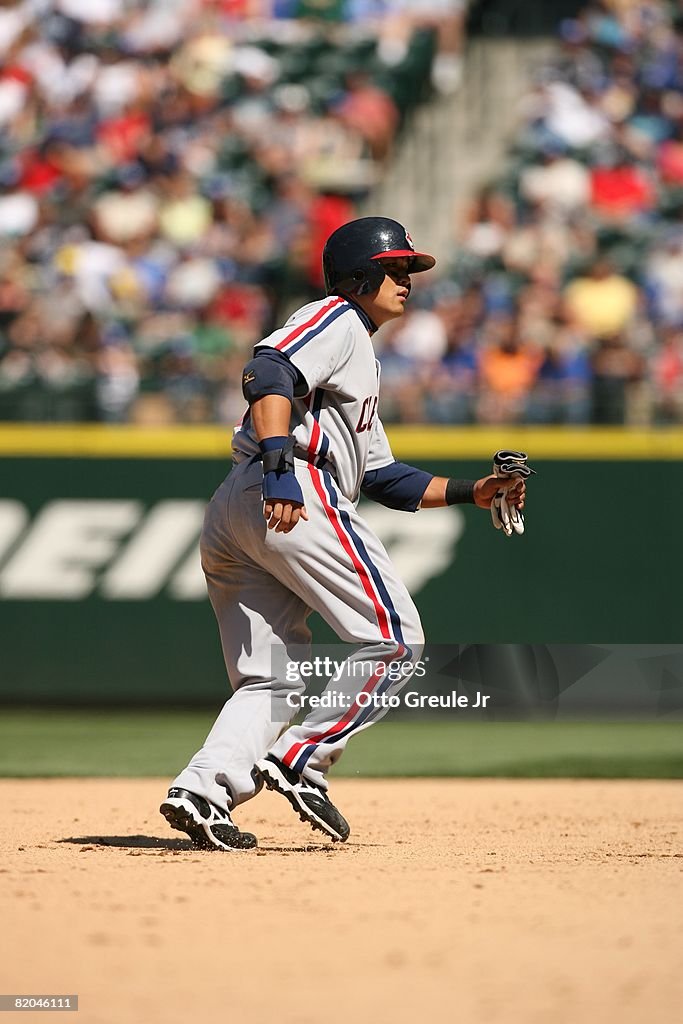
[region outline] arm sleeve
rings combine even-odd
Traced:
[[[391,508],[412,512],[417,511],[427,486],[433,477],[430,473],[397,461],[395,461],[387,466],[366,472],[361,485],[361,492],[365,497]]]
[[[257,348],[253,359],[243,369],[242,384],[243,395],[250,405],[262,397],[269,394],[281,395],[289,399],[306,394],[308,389],[306,381],[286,356],[272,348]]]
[[[424,471],[395,460],[383,425],[378,416],[374,423],[367,468],[361,486],[361,491],[367,498],[391,508],[415,512],[433,475]]]

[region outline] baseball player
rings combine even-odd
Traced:
[[[327,775],[351,737],[381,717],[382,711],[357,695],[380,695],[408,682],[425,643],[418,612],[382,545],[356,509],[360,494],[396,509],[412,511],[458,503],[502,507],[519,523],[526,487],[521,475],[492,474],[476,481],[440,478],[395,460],[378,414],[379,372],[371,337],[383,323],[402,316],[411,293],[411,275],[433,269],[436,259],[415,249],[407,230],[391,218],[367,217],[346,224],[331,235],[322,254],[327,296],[296,311],[283,327],[258,343],[243,373],[243,391],[249,407],[233,437],[233,468],[208,505],[201,540],[201,559],[233,690],[203,745],[174,782],[159,810],[173,828],[186,832],[197,846],[226,850],[254,848],[258,839],[234,825],[230,812],[256,795],[263,784],[283,795],[301,818],[336,841],[346,841],[351,828],[329,797]],[[275,651],[299,659],[311,640],[306,618],[315,609],[344,641],[355,645],[334,684],[348,699],[343,707],[316,708],[298,725],[285,727],[296,714],[291,697],[303,693],[305,680],[291,681]]]

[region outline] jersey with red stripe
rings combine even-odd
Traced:
[[[298,454],[331,472],[344,495],[354,502],[358,497],[363,477],[368,470],[381,468],[394,460],[378,414],[379,386],[379,368],[370,337],[371,324],[361,309],[340,296],[329,296],[324,299],[306,305],[295,312],[283,327],[261,341],[257,347],[269,346],[285,354],[305,379],[308,389],[304,397],[293,399],[289,433],[295,437]],[[248,415],[236,428],[233,439],[233,455],[236,462],[258,453],[258,442]]]

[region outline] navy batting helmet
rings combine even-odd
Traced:
[[[376,261],[383,258],[410,257],[409,273],[421,272],[434,268],[436,262],[435,258],[425,253],[416,252],[412,240],[404,227],[392,219],[380,217],[365,217],[350,222],[337,229],[328,239],[323,250],[323,270],[327,295],[342,292],[360,295],[368,294],[379,288],[384,278],[384,271]]]

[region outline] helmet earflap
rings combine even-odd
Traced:
[[[370,260],[366,260],[350,272],[347,267],[344,275],[342,268],[338,271],[330,253],[326,252],[323,259],[324,273],[328,295],[333,291],[344,292],[356,295],[365,295],[377,290],[381,285],[385,275],[382,265]]]
[[[381,264],[369,262],[366,267],[358,268],[353,274],[354,287],[352,290],[352,294],[362,295],[369,294],[377,290],[381,285],[385,277],[385,273]]]

